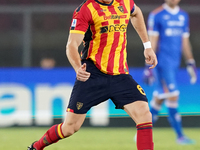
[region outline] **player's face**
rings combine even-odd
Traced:
[[[99,0],[100,2],[109,4],[110,2],[111,4],[112,0]]]
[[[178,5],[181,0],[165,0],[165,1],[169,6],[173,8]]]

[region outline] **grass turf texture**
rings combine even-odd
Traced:
[[[79,132],[75,133],[72,137],[62,140],[57,143],[46,148],[48,150],[106,150],[136,150],[136,146],[133,140],[134,134],[136,133],[136,129],[134,128],[81,128]],[[29,127],[25,128],[21,127],[15,127],[11,128],[0,128],[0,150],[26,150],[29,145],[34,141],[41,137],[48,128],[42,127]],[[174,133],[171,128],[154,128],[154,138],[155,150],[200,150],[200,138],[199,134],[200,128],[185,128],[184,130],[185,134],[197,142],[193,145],[177,145],[175,141],[175,137]]]

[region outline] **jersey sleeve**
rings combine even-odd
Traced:
[[[85,34],[86,30],[87,31],[89,24],[91,21],[91,14],[89,10],[85,5],[82,5],[78,7],[74,12],[72,21],[70,29],[70,33],[76,33]]]
[[[131,14],[135,11],[135,4],[133,0],[130,0],[130,8],[131,12],[130,10]]]
[[[150,13],[149,17],[148,18],[148,34],[151,35],[159,35],[159,23],[157,15],[154,13]]]
[[[185,17],[185,22],[183,30],[183,37],[189,37],[190,35],[189,21],[189,16],[186,12]]]

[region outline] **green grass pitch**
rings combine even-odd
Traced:
[[[48,150],[136,150],[136,146],[133,140],[136,130],[133,126],[133,128],[89,128],[83,127],[76,133],[72,136],[67,139],[62,140],[57,143],[46,148]],[[28,146],[34,141],[41,137],[48,128],[44,127],[25,127],[27,128],[19,127],[12,127],[10,128],[0,128],[0,150],[27,150],[27,146]],[[153,135],[154,133],[154,138],[155,150],[200,150],[200,128],[185,128],[184,131],[187,136],[195,140],[197,142],[193,145],[177,145],[175,142],[175,137],[174,133],[171,128],[154,128]]]

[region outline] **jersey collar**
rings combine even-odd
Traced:
[[[181,7],[177,6],[174,8],[173,9],[170,7],[165,3],[163,4],[163,8],[169,12],[170,13],[174,15],[178,13],[180,9],[180,8]]]
[[[114,0],[112,0],[112,2],[110,4],[102,3],[97,0],[95,0],[96,2],[102,5],[109,6],[111,6],[113,4]]]

